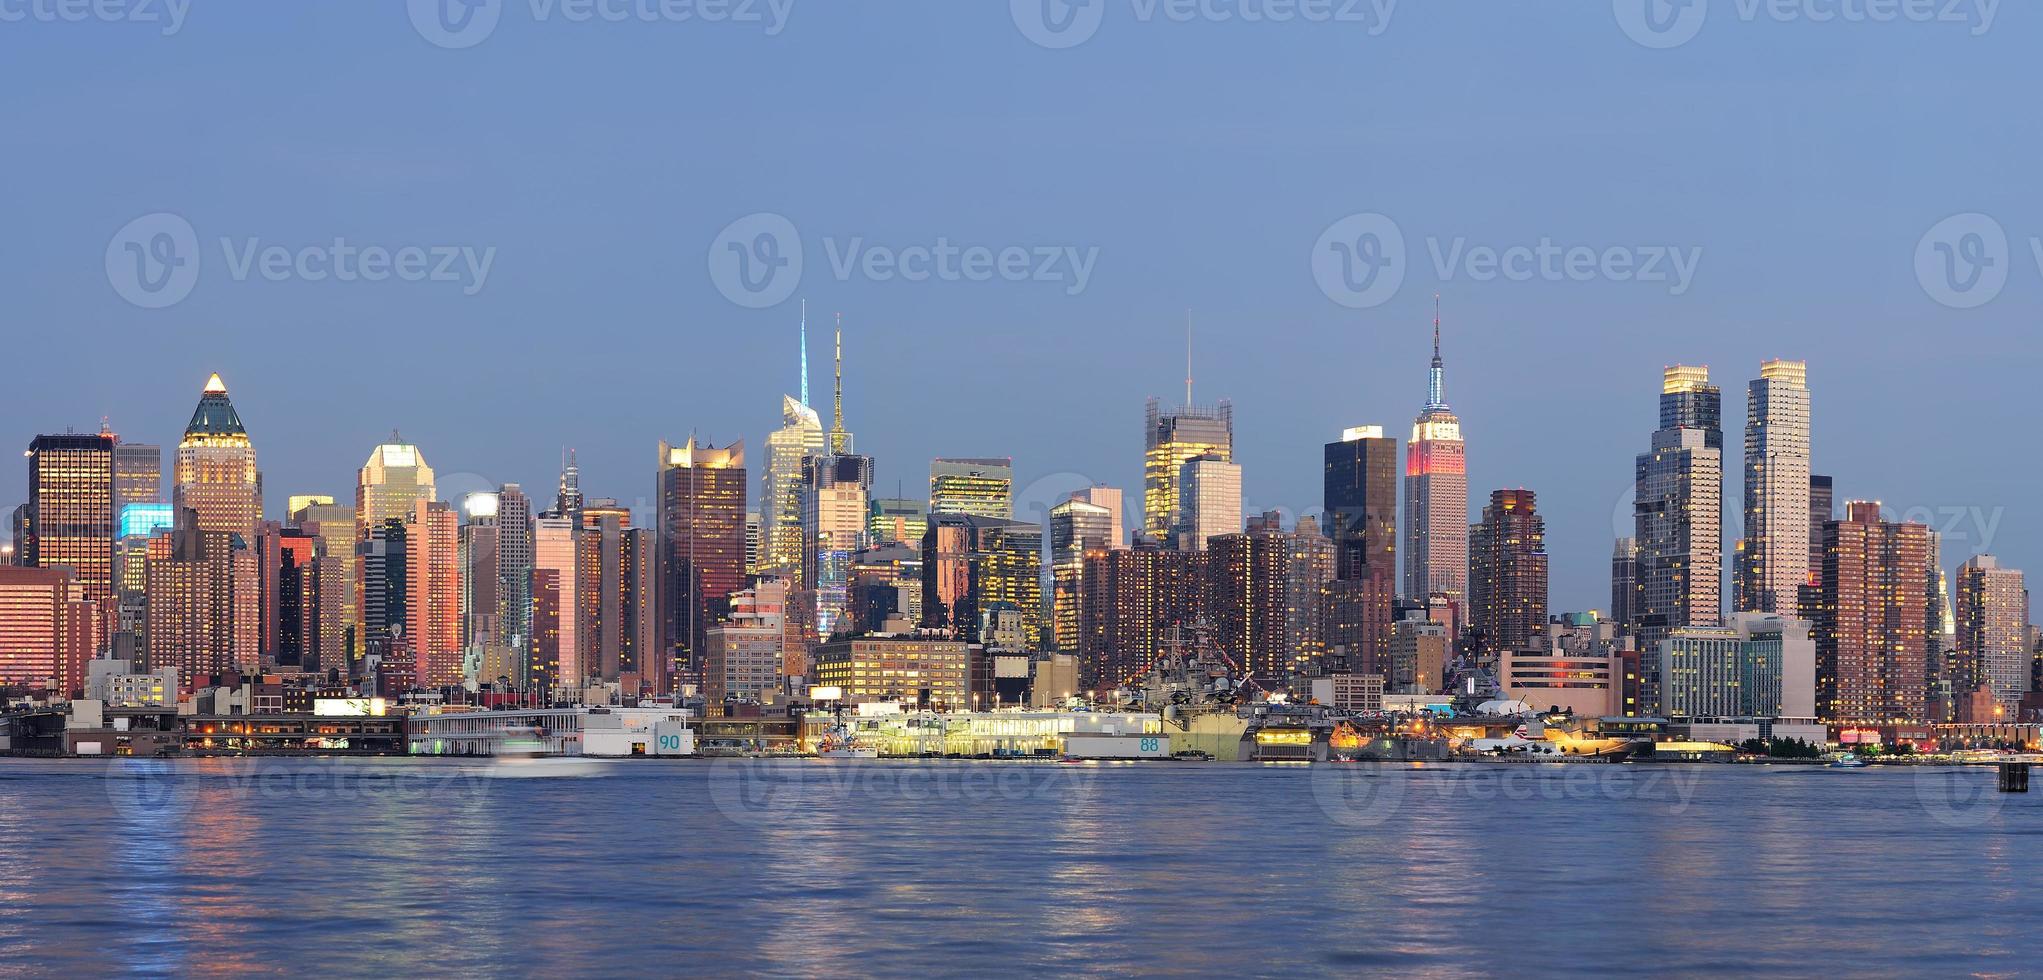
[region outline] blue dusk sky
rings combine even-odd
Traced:
[[[1876,498],[1947,530],[1946,565],[1987,549],[2014,565],[2043,564],[2034,445],[2043,216],[2037,193],[2040,12],[2017,3],[1475,2],[1260,0],[776,0],[506,0],[500,4],[141,0],[0,2],[1,139],[6,440],[110,422],[125,439],[174,444],[210,371],[222,373],[258,447],[272,515],[292,492],[351,497],[355,469],[395,427],[456,487],[516,481],[550,492],[564,447],[577,449],[588,495],[644,500],[660,438],[745,439],[756,480],[783,393],[795,390],[798,302],[809,307],[811,392],[827,416],[831,314],[844,314],[847,417],[885,492],[925,493],[930,456],[1014,456],[1026,510],[1089,480],[1139,491],[1144,397],[1182,400],[1187,310],[1194,326],[1197,400],[1233,399],[1248,509],[1317,507],[1321,446],[1349,426],[1376,424],[1403,438],[1424,400],[1433,293],[1443,293],[1449,397],[1468,432],[1472,510],[1496,487],[1532,487],[1547,518],[1554,610],[1606,607],[1611,539],[1628,531],[1632,457],[1648,445],[1663,364],[1707,364],[1726,393],[1726,523],[1735,538],[1745,386],[1768,357],[1808,359],[1815,404],[1815,470],[1836,476],[1839,498]],[[0,506],[25,496],[22,459],[0,463]]]

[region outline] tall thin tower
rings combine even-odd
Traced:
[[[834,414],[828,442],[831,453],[840,455],[851,453],[852,434],[845,429],[843,405],[842,314],[838,312],[836,316],[834,368]]]
[[[1427,403],[1414,422],[1406,454],[1406,526],[1405,595],[1420,600],[1439,593],[1458,605],[1466,604],[1468,584],[1469,525],[1466,457],[1460,422],[1445,400],[1439,298],[1437,294],[1433,328],[1433,354],[1429,370]]]
[[[1750,382],[1744,444],[1744,535],[1738,544],[1734,602],[1736,610],[1796,615],[1801,587],[1810,584],[1811,488],[1811,401],[1806,362],[1776,360],[1763,363],[1760,378]]]

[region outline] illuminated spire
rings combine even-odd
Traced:
[[[800,402],[805,405],[809,405],[808,368],[806,341],[806,300],[804,299],[801,306],[800,337],[799,336],[800,357]]]
[[[221,376],[217,373],[212,373],[203,390],[203,394],[227,394],[227,389]]]
[[[851,435],[845,430],[843,412],[842,335],[841,322],[842,316],[841,312],[836,314],[835,343],[835,385],[833,425],[829,437],[829,446],[832,453],[841,454],[850,452],[851,444]]]
[[[1444,364],[1441,352],[1441,340],[1440,295],[1435,293],[1435,315],[1433,319],[1433,355],[1430,367],[1427,410],[1445,409],[1448,407],[1444,398]]]

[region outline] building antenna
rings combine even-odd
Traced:
[[[808,369],[806,342],[806,298],[801,302],[801,314],[799,340],[800,352],[800,400],[805,407],[809,404]]]
[[[832,453],[843,453],[847,451],[844,427],[842,396],[842,315],[839,311],[835,316],[834,416],[830,442]]]
[[[1185,384],[1186,388],[1185,403],[1188,410],[1193,404],[1193,378],[1192,355],[1193,347],[1192,324],[1192,314],[1190,308],[1185,310],[1186,322],[1186,371]]]

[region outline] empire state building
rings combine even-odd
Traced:
[[[1406,454],[1406,540],[1405,595],[1422,601],[1434,594],[1443,594],[1458,606],[1465,608],[1468,583],[1468,550],[1469,520],[1465,449],[1459,419],[1447,405],[1444,394],[1444,365],[1442,356],[1437,300],[1427,404],[1414,423]]]

